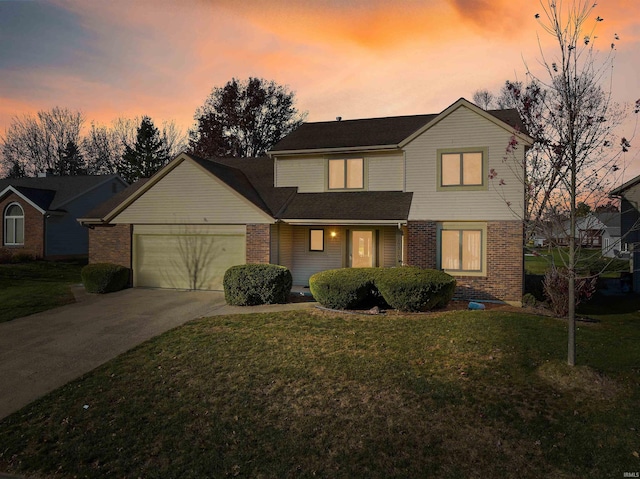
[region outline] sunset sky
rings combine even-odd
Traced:
[[[471,100],[474,90],[485,88],[496,92],[506,79],[524,79],[525,62],[538,73],[540,56],[537,35],[546,54],[553,55],[553,43],[533,16],[542,10],[538,1],[474,0],[251,0],[60,0],[54,1],[0,0],[0,136],[13,117],[59,106],[82,111],[88,122],[108,123],[118,116],[150,115],[156,123],[171,119],[186,130],[193,124],[194,110],[201,105],[214,86],[222,86],[231,78],[261,77],[287,85],[296,93],[298,109],[308,112],[308,121],[344,119],[439,112],[462,96]],[[616,33],[618,37],[613,78],[614,99],[631,103],[640,97],[640,4],[637,0],[601,0],[594,13],[604,18],[598,25],[596,45],[607,51]],[[631,163],[639,163],[640,134],[626,160]],[[630,137],[633,124],[629,121],[623,134]],[[640,174],[640,167],[631,164],[632,171]]]

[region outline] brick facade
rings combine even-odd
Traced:
[[[456,276],[457,286],[455,297],[470,300],[500,300],[515,304],[520,304],[523,292],[523,270],[524,266],[523,249],[523,227],[521,221],[487,221],[487,275],[482,277],[462,276]],[[427,268],[435,268],[437,263],[436,238],[436,223],[428,221],[410,221],[407,226],[407,264]]]
[[[409,265],[432,269],[436,268],[437,257],[436,244],[436,223],[432,221],[409,221],[406,228],[406,263]]]
[[[270,262],[271,224],[247,224],[246,229],[246,263],[259,263],[266,264]]]
[[[456,293],[458,297],[465,299],[497,299],[520,305],[523,293],[524,258],[523,253],[523,226],[521,221],[489,221],[487,225],[487,277],[458,277],[458,287]]]
[[[89,230],[89,263],[102,263],[106,262],[124,266],[128,268],[132,268],[132,225],[120,224],[119,225],[103,226],[97,226]]]
[[[2,219],[0,226],[0,237],[2,240],[0,247],[14,254],[30,254],[37,258],[43,258],[45,255],[45,216],[19,196],[12,192],[0,202],[0,212]],[[20,205],[24,212],[24,244],[15,246],[4,246],[4,229],[5,225],[4,216],[7,207],[12,203],[16,203]]]

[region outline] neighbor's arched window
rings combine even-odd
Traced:
[[[13,203],[6,208],[4,216],[4,245],[24,245],[24,212],[21,206],[17,203]]]

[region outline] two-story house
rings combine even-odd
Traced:
[[[637,176],[612,191],[611,196],[619,197],[621,200],[620,210],[621,226],[621,240],[630,252],[630,267],[632,275],[633,287],[633,292],[640,293],[640,176]]]
[[[265,159],[204,159],[183,153],[145,183],[135,185],[81,220],[91,229],[90,261],[112,261],[133,268],[133,286],[220,289],[224,272],[231,265],[250,262],[282,264],[291,270],[295,285],[306,286],[311,275],[326,269],[346,267],[392,267],[406,264],[441,269],[458,278],[458,296],[470,299],[498,299],[519,304],[523,285],[523,170],[525,149],[533,140],[522,132],[522,124],[514,110],[485,111],[462,98],[439,114],[307,123],[276,144]],[[515,141],[519,147],[506,155],[507,147]]]

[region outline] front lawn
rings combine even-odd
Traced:
[[[578,255],[577,266],[579,270],[585,269],[600,273],[603,278],[619,278],[621,272],[629,272],[629,261],[624,259],[616,258],[606,258],[602,256],[600,249],[580,249]],[[568,250],[557,248],[538,248],[530,250],[533,252],[525,255],[525,270],[527,274],[540,275],[544,275],[549,268],[555,264],[557,268],[564,267],[568,260]]]
[[[80,273],[83,264],[76,262],[55,262],[36,261],[18,264],[0,264],[0,323],[74,302],[74,298],[69,285],[81,283]]]
[[[408,477],[485,478],[587,478],[622,477],[624,472],[640,472],[640,312],[632,307],[626,314],[598,317],[600,322],[581,322],[578,328],[578,361],[589,366],[566,367],[566,324],[560,320],[526,314],[518,310],[454,311],[432,314],[370,316],[327,313],[318,310],[216,317],[194,321],[146,343],[0,422],[0,470],[46,477],[131,477],[160,478],[244,477],[280,478],[285,477],[404,478]]]

